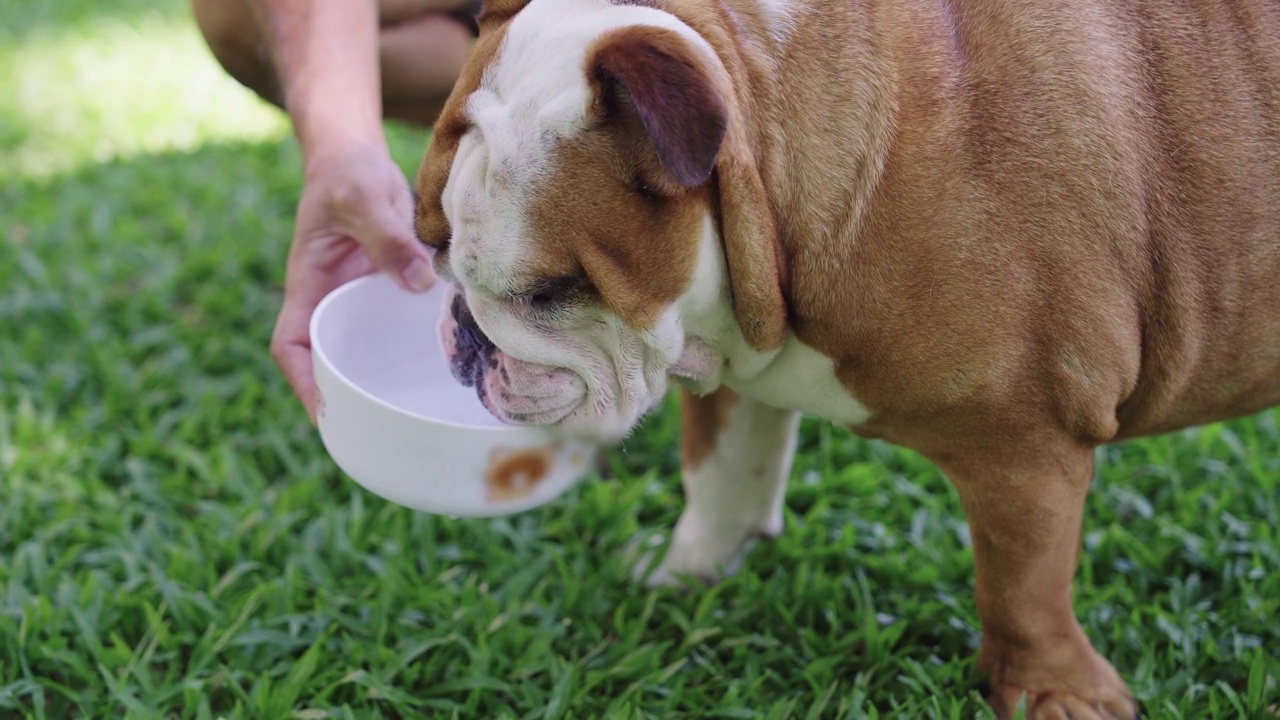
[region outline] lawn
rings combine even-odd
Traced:
[[[534,512],[493,520],[454,520],[414,513],[364,492],[336,469],[267,354],[300,179],[298,151],[281,116],[221,75],[199,41],[181,1],[0,3],[0,88],[0,166],[0,717],[29,718],[577,718],[700,717],[767,718],[967,718],[988,716],[971,669],[979,631],[972,605],[972,555],[956,496],[934,467],[910,452],[807,422],[788,497],[785,536],[757,548],[739,575],[705,592],[651,591],[630,583],[629,544],[638,533],[664,531],[680,510],[675,406],[669,404],[565,498]],[[1106,450],[1090,503],[1077,603],[1086,631],[1120,669],[1153,718],[1263,718],[1280,691],[1280,411]],[[392,127],[393,150],[407,174],[414,172],[426,135]]]

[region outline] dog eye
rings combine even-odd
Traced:
[[[526,295],[526,300],[530,305],[536,309],[548,309],[556,307],[564,303],[568,295],[568,288],[552,286],[539,288],[539,289]]]
[[[519,301],[537,311],[551,311],[565,307],[580,298],[583,294],[582,282],[580,278],[574,277],[563,277],[549,280],[538,284],[518,296]]]
[[[628,183],[629,189],[633,192],[646,200],[653,201],[662,199],[661,194],[646,181],[637,177]]]
[[[540,290],[526,296],[527,302],[535,308],[546,308],[554,306],[559,301],[559,296],[550,290]]]

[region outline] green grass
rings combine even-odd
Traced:
[[[724,717],[777,718],[970,718],[987,714],[971,672],[977,633],[966,525],[947,482],[917,455],[806,422],[781,540],[759,546],[739,575],[706,592],[647,591],[629,582],[628,544],[637,533],[668,528],[680,509],[674,405],[652,417],[631,441],[605,454],[605,467],[557,503],[527,514],[495,520],[452,520],[412,513],[364,492],[336,471],[267,354],[299,183],[299,156],[280,117],[218,74],[190,28],[183,3],[64,2],[0,4],[0,86],[21,88],[0,109],[0,181],[0,718]],[[1087,632],[1123,672],[1153,718],[1264,717],[1280,691],[1280,411],[1107,450],[1091,501],[1078,605]],[[392,137],[397,159],[412,173],[426,138],[397,128]]]

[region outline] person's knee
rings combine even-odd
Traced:
[[[283,106],[282,92],[268,49],[249,6],[244,0],[191,0],[194,19],[213,56],[230,76],[272,104]]]

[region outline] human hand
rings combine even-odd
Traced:
[[[316,419],[316,387],[313,373],[309,327],[312,313],[325,295],[347,281],[382,270],[408,291],[424,292],[435,280],[428,251],[413,234],[413,199],[404,175],[383,146],[369,143],[352,143],[318,151],[308,158],[303,192],[298,205],[294,235],[286,267],[284,297],[271,342],[271,354],[314,423]]]

